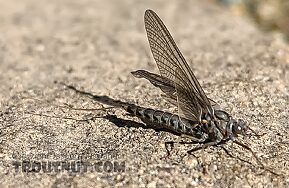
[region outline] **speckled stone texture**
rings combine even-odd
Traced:
[[[224,8],[207,1],[145,1],[53,0],[21,0],[0,1],[0,148],[0,187],[103,187],[110,186],[133,187],[282,187],[289,187],[288,139],[289,73],[289,59],[288,46],[275,41],[260,31],[248,20],[233,14]],[[158,71],[151,54],[144,29],[143,17],[144,11],[149,8],[157,12],[167,26],[180,49],[196,75],[207,94],[235,117],[244,119],[249,122],[250,127],[260,134],[267,133],[261,137],[251,136],[238,139],[251,147],[265,166],[281,175],[277,176],[261,168],[249,152],[243,148],[229,142],[223,146],[235,157],[231,157],[220,147],[211,147],[188,156],[187,151],[197,146],[191,144],[185,145],[177,143],[171,151],[171,155],[167,156],[165,142],[178,140],[177,136],[167,132],[159,132],[147,127],[136,118],[130,117],[121,109],[110,109],[106,111],[77,111],[59,107],[68,104],[76,108],[101,108],[97,102],[76,93],[54,82],[61,81],[97,95],[106,95],[113,98],[147,107],[176,112],[176,108],[161,98],[161,92],[146,81],[133,78],[130,72],[137,69],[144,69],[154,72]],[[24,159],[32,161],[60,161],[76,160],[81,158],[85,161],[125,161],[125,173],[112,172],[60,173],[15,172],[12,161]],[[44,115],[84,119],[99,116],[111,117],[85,121],[79,121],[48,117]],[[32,115],[31,113],[43,114],[44,116]]]

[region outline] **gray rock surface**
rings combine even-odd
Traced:
[[[22,1],[11,0],[0,2],[0,152],[0,187],[95,187],[118,186],[142,187],[284,187],[289,184],[288,142],[289,68],[289,48],[276,42],[261,32],[249,21],[235,15],[223,8],[207,2],[193,1],[103,1],[82,0],[76,1],[67,0],[59,1],[30,0]],[[68,104],[76,108],[101,108],[97,102],[76,93],[54,82],[61,81],[97,95],[106,95],[112,98],[166,111],[175,112],[176,108],[161,98],[161,92],[144,80],[134,79],[130,72],[137,69],[145,69],[154,72],[158,71],[151,54],[146,37],[143,20],[144,11],[149,8],[157,12],[167,26],[185,57],[208,95],[234,116],[245,119],[257,133],[267,133],[260,138],[253,136],[240,140],[249,145],[256,153],[264,165],[282,175],[277,176],[261,168],[248,151],[229,142],[223,146],[236,158],[231,157],[220,147],[213,147],[189,155],[185,152],[197,146],[176,144],[168,158],[164,142],[179,140],[177,136],[166,132],[158,132],[143,125],[138,128],[138,119],[127,116],[123,110],[115,109],[104,111],[75,111],[58,107]],[[77,160],[81,158],[86,161],[125,161],[125,172],[98,172],[72,173],[16,172],[11,162],[20,160],[40,161],[44,160],[57,161]],[[104,116],[108,114],[121,118],[115,123],[103,118],[87,121],[77,121],[43,116],[71,117],[75,119],[85,119],[96,116]],[[42,116],[32,115],[28,112],[43,114]],[[240,161],[238,157],[248,162]]]

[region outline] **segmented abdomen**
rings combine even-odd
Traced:
[[[163,128],[171,130],[180,134],[193,135],[195,136],[195,132],[192,127],[192,126],[186,124],[181,121],[180,122],[179,116],[174,114],[162,111],[156,110],[149,108],[144,108],[139,106],[133,105],[128,106],[124,107],[128,113],[135,116],[140,118],[141,119],[146,123],[151,123],[156,125],[160,128]]]

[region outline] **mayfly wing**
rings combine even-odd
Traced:
[[[170,34],[166,27],[156,13],[151,10],[147,10],[145,13],[144,20],[148,38],[152,53],[155,60],[159,69],[161,76],[165,78],[174,84],[174,89],[170,95],[172,96],[176,96],[179,110],[183,116],[189,119],[195,120],[199,120],[199,117],[201,117],[202,113],[213,113],[213,109],[211,105],[210,101],[205,94],[199,83],[179,50]]]
[[[149,72],[145,70],[139,70],[131,72],[133,75],[134,76],[138,78],[144,78],[148,80],[156,87],[160,88],[165,94],[166,95],[161,95],[165,98],[171,103],[174,105],[178,104],[177,103],[177,92],[176,90],[174,81],[171,80],[167,78],[157,74]],[[218,109],[218,105],[216,102],[209,98],[211,104],[214,108]]]
[[[172,101],[169,101],[176,105],[177,99],[175,85],[175,83],[171,80],[167,78],[157,74],[151,73],[147,71],[143,70],[136,70],[138,71],[131,72],[135,77],[140,78],[144,78],[148,80],[156,87],[160,88],[166,95],[169,99],[172,99]]]

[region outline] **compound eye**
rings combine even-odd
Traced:
[[[237,132],[241,133],[242,131],[242,127],[238,125],[237,128]]]
[[[243,134],[244,132],[244,128],[243,127],[239,125],[235,125],[235,130],[233,131],[237,134]]]

